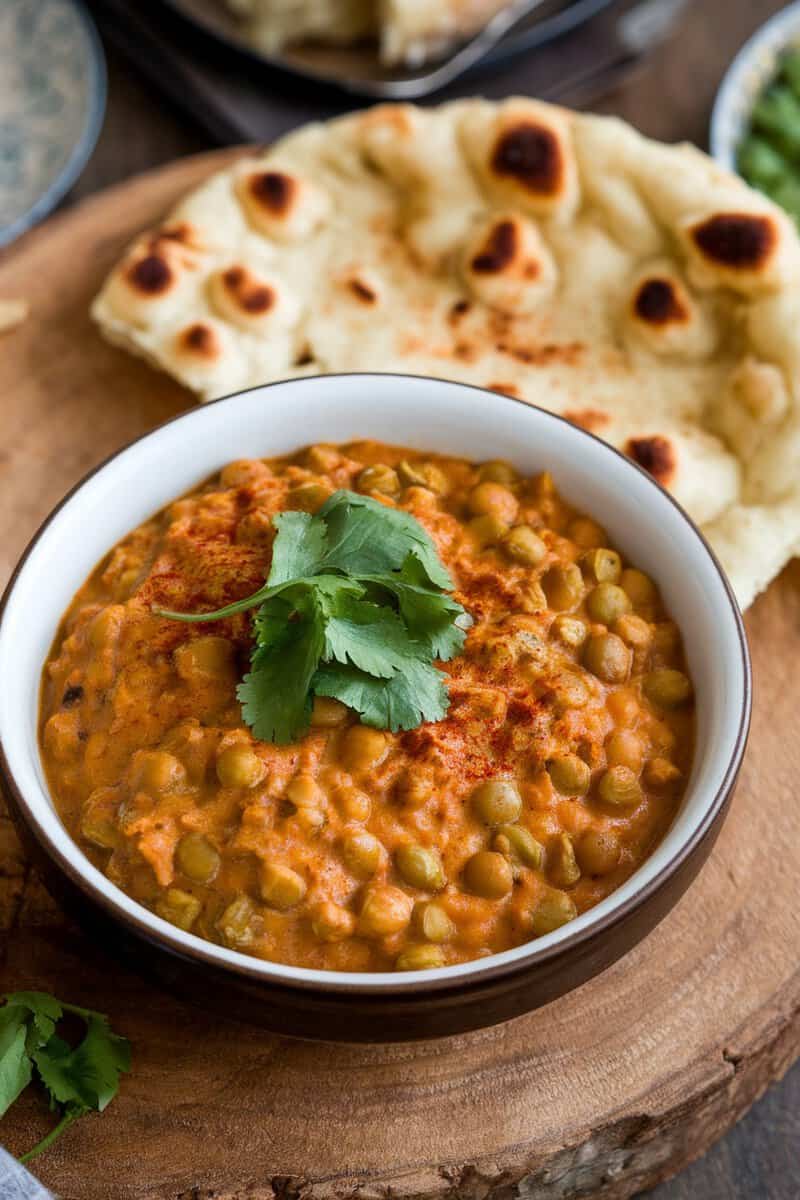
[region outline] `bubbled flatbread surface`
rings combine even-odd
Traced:
[[[692,147],[652,143],[618,120],[581,115],[522,98],[499,103],[469,99],[426,110],[392,105],[305,128],[215,176],[181,203],[161,228],[142,235],[107,280],[92,310],[108,338],[144,356],[207,399],[266,381],[321,372],[392,370],[459,380],[507,393],[568,417],[628,453],[676,496],[711,540],[744,607],[780,571],[800,537],[800,243],[783,213]]]

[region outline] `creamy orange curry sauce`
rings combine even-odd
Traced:
[[[196,492],[173,503],[116,546],[77,594],[64,619],[43,675],[40,745],[51,791],[67,828],[92,861],[126,893],[181,929],[263,959],[330,970],[389,971],[453,964],[508,949],[557,929],[610,894],[649,856],[675,816],[689,768],[693,741],[693,701],[678,629],[665,612],[653,581],[617,554],[600,524],[565,504],[547,473],[524,479],[503,461],[481,465],[365,442],[338,447],[317,444],[285,459],[233,462]],[[313,512],[337,488],[350,488],[409,511],[425,526],[456,583],[455,595],[473,619],[462,654],[446,664],[450,704],[446,719],[395,735],[366,726],[336,700],[316,698],[310,731],[294,745],[258,742],[243,722],[234,688],[248,667],[253,614],[193,626],[154,616],[152,606],[207,612],[259,588],[270,566],[273,515],[288,508]]]

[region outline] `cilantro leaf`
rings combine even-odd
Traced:
[[[32,1074],[31,1062],[26,1049],[27,1024],[20,1016],[13,1019],[7,1018],[0,1030],[0,1118],[7,1111],[31,1080]],[[22,1013],[20,1009],[11,1009],[11,1013]],[[5,1014],[10,1010],[6,1009],[1,1011]]]
[[[335,615],[329,615],[325,625],[325,661],[335,660],[343,664],[350,663],[368,674],[381,678],[390,678],[405,667],[409,660],[426,657],[427,648],[414,641],[402,620],[392,609],[344,597],[337,606]]]
[[[267,584],[271,587],[287,581],[315,574],[325,554],[326,528],[324,523],[304,512],[288,511],[276,515],[272,520],[277,533],[273,546],[272,562]]]
[[[0,1117],[35,1076],[48,1093],[51,1108],[60,1111],[60,1120],[43,1139],[19,1160],[26,1162],[48,1148],[72,1122],[90,1110],[102,1111],[117,1093],[120,1073],[130,1070],[130,1049],[128,1041],[112,1032],[105,1016],[87,1009],[61,1002],[45,992],[21,992],[3,996],[4,1005],[0,1010]],[[55,1032],[56,1024],[65,1012],[77,1015],[87,1027],[85,1037],[73,1048]]]
[[[118,1090],[119,1074],[130,1070],[130,1049],[127,1040],[116,1035],[111,1031],[107,1019],[99,1014],[91,1014],[88,1019],[86,1036],[74,1049],[56,1035],[42,1048],[34,1052],[32,1057],[40,1076],[54,1103],[77,1106],[86,1111],[103,1111]]]
[[[322,564],[327,571],[333,567],[347,574],[358,575],[399,570],[410,553],[416,558],[431,584],[442,589],[452,589],[452,579],[440,560],[433,541],[417,520],[404,510],[391,508],[368,497],[342,490],[334,493],[316,515],[327,526],[327,549]]]
[[[237,695],[242,705],[244,719],[258,739],[284,744],[290,742],[308,728],[311,712],[310,684],[324,650],[324,624],[318,605],[311,596],[302,601],[297,597],[296,604],[282,595],[266,600],[256,622],[257,630],[267,634],[269,641],[259,640],[251,662],[252,668],[237,689]],[[302,611],[295,605],[302,603]]]
[[[237,689],[245,721],[259,739],[285,744],[307,731],[314,694],[333,695],[359,712],[366,723],[392,729],[413,728],[423,720],[439,720],[447,710],[448,698],[443,676],[432,666],[434,659],[449,660],[463,648],[465,633],[457,623],[467,615],[448,590],[454,586],[427,532],[411,514],[346,490],[334,493],[316,515],[288,511],[274,517],[276,532],[268,581],[253,594],[209,614],[181,614],[155,608],[156,614],[181,620],[211,621],[256,607],[251,669]]]
[[[313,680],[314,693],[338,699],[359,713],[364,724],[393,731],[415,729],[423,720],[436,721],[443,718],[449,706],[449,698],[443,674],[431,665],[417,660],[409,660],[402,673],[388,679],[377,679],[351,666],[323,663]]]

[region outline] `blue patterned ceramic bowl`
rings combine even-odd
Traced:
[[[98,35],[82,5],[74,0],[0,0],[0,246],[6,244],[48,214],[77,179],[94,147],[101,125],[105,106],[106,78],[104,57]]]
[[[795,1],[780,11],[763,25],[741,49],[731,64],[718,91],[712,112],[710,132],[710,147],[712,155],[726,168],[735,171],[737,149],[749,125],[750,113],[761,92],[777,73],[779,60],[787,49],[800,46],[800,0]]]

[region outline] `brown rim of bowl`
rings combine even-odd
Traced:
[[[414,379],[437,384],[449,384],[538,411],[544,417],[568,427],[577,436],[589,438],[639,473],[670,502],[705,550],[719,576],[736,627],[744,679],[744,697],[732,754],[719,787],[699,825],[655,876],[635,894],[587,928],[565,936],[561,942],[537,951],[535,939],[528,943],[531,952],[512,962],[496,963],[497,954],[480,961],[487,964],[464,979],[452,979],[451,967],[440,968],[436,978],[415,982],[418,972],[406,972],[399,978],[387,972],[387,982],[377,986],[340,980],[341,972],[330,971],[330,984],[315,979],[280,978],[280,963],[271,963],[277,974],[266,976],[257,968],[262,960],[221,962],[205,951],[205,940],[196,937],[197,945],[188,945],[154,929],[137,915],[125,912],[114,900],[99,893],[50,840],[15,782],[0,735],[0,782],[10,792],[27,828],[46,854],[86,897],[146,941],[164,946],[177,956],[192,959],[292,992],[355,993],[378,1002],[384,997],[450,990],[465,990],[560,957],[604,933],[644,905],[675,874],[708,833],[721,812],[737,778],[749,734],[752,706],[752,677],[749,650],[739,607],[728,579],[708,541],[679,503],[642,467],[609,443],[560,416],[516,397],[444,378],[393,372],[364,372],[330,373],[319,378],[344,380],[359,377]],[[194,407],[172,417],[114,451],[83,476],[55,506],[31,537],[16,565],[0,599],[0,630],[15,583],[36,544],[58,513],[89,480],[127,450],[169,426],[203,410]],[[250,386],[207,403],[215,405],[229,403],[260,388],[283,387],[309,382],[306,377]]]

